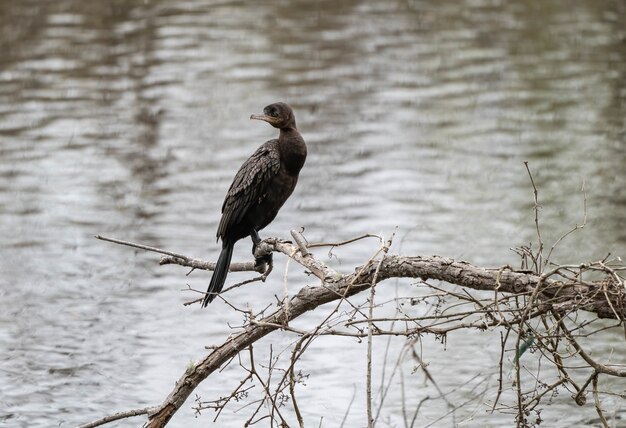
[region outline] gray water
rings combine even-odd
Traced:
[[[618,1],[516,1],[261,2],[6,0],[0,1],[0,382],[0,425],[14,427],[74,426],[119,411],[161,403],[189,363],[206,355],[205,346],[222,342],[242,316],[218,300],[206,310],[181,304],[196,297],[184,288],[206,289],[210,274],[157,264],[159,256],[94,240],[95,233],[117,237],[213,260],[220,250],[214,239],[223,197],[238,166],[260,143],[275,136],[275,129],[247,118],[280,99],[293,105],[310,153],[295,193],[262,236],[287,237],[290,229],[304,226],[309,241],[338,241],[366,233],[397,234],[391,251],[409,255],[444,255],[487,267],[520,263],[510,248],[535,240],[532,188],[522,161],[529,161],[540,191],[543,240],[550,244],[584,218],[582,185],[586,191],[588,223],[558,248],[554,261],[573,264],[626,253],[626,3]],[[312,345],[298,367],[310,377],[297,393],[308,426],[338,427],[348,410],[346,427],[365,426],[365,343],[343,338],[321,338]],[[450,334],[445,347],[431,338],[423,339],[423,356],[440,387],[460,403],[487,385],[496,388],[499,333]],[[514,415],[490,412],[489,397],[471,402],[451,418],[441,400],[425,401],[416,426],[512,426]],[[253,284],[228,293],[232,303],[259,311],[283,294],[284,257],[277,254],[275,272],[265,284]],[[596,417],[592,403],[578,408],[564,391],[541,412],[546,426],[577,426]],[[229,393],[245,375],[234,363],[208,379],[196,392],[206,401]],[[365,261],[378,245],[368,240],[336,251],[337,258],[328,261],[325,249],[316,254],[346,273]],[[409,408],[436,392],[410,360],[402,364]],[[404,426],[398,379],[381,410],[379,426]],[[375,342],[375,384],[379,384],[384,366],[391,371],[404,340],[396,338],[385,360],[386,338]],[[192,396],[171,422],[174,427],[212,426],[213,412],[194,417]],[[256,346],[260,355],[286,350],[296,336],[277,332]],[[618,333],[607,331],[591,344],[595,355],[624,355],[612,342]],[[246,403],[229,406],[214,426],[241,426],[250,409],[233,412]],[[413,295],[409,281],[378,288],[379,299]],[[294,263],[289,265],[290,294],[312,281]],[[238,245],[234,259],[249,260],[249,242]],[[619,413],[624,401],[606,399],[604,406]],[[295,324],[310,329],[319,316],[309,315]],[[139,426],[144,418],[125,420],[111,426]],[[232,274],[230,281],[246,279],[246,274]]]

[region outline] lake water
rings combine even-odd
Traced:
[[[610,0],[572,2],[475,0],[459,1],[278,1],[274,2],[129,0],[87,2],[75,0],[2,0],[0,8],[0,425],[11,427],[75,426],[114,412],[161,403],[189,363],[206,355],[205,346],[222,342],[242,320],[242,315],[218,300],[205,310],[181,304],[196,297],[184,288],[205,289],[211,275],[158,264],[158,256],[94,240],[98,233],[214,260],[220,250],[214,239],[223,197],[238,166],[263,142],[277,135],[273,128],[248,118],[279,99],[292,104],[310,152],[295,193],[262,236],[288,237],[288,230],[303,226],[310,241],[338,241],[366,233],[397,234],[391,251],[408,255],[443,255],[490,267],[520,263],[510,248],[535,240],[532,188],[523,162],[528,160],[540,191],[543,240],[549,244],[584,218],[582,185],[585,184],[588,224],[558,247],[554,261],[574,264],[626,253],[626,3]],[[445,347],[430,337],[422,338],[422,356],[437,384],[457,404],[470,400],[452,419],[443,400],[424,401],[416,426],[513,426],[514,415],[489,412],[497,382],[500,333],[459,332],[449,336]],[[365,341],[334,337],[315,340],[297,367],[310,376],[297,393],[308,426],[338,427],[347,412],[345,427],[365,426]],[[264,285],[253,284],[228,293],[232,303],[259,311],[283,294],[284,256],[276,254],[274,273]],[[579,408],[564,391],[541,412],[546,426],[579,426],[596,417],[592,402]],[[209,378],[196,392],[206,401],[229,393],[246,374],[235,363]],[[376,250],[376,242],[364,241],[335,251],[331,261],[322,249],[315,254],[347,273]],[[411,375],[415,360],[403,361],[405,397],[409,408],[437,392],[419,370]],[[374,346],[374,382],[380,384],[384,366],[387,380],[405,340],[380,338]],[[404,426],[400,380],[397,376],[382,408],[378,426]],[[602,361],[625,354],[619,331],[608,330],[589,345]],[[288,353],[296,335],[277,332],[257,344],[260,361],[267,363],[268,351]],[[174,427],[213,426],[210,410],[195,419],[192,396],[171,422]],[[244,402],[225,409],[215,426],[241,426],[251,411]],[[379,285],[377,300],[416,294],[411,280]],[[313,281],[293,262],[289,266],[290,295]],[[608,396],[603,403],[610,414],[623,412],[624,402]],[[307,329],[332,307],[298,320],[295,325]],[[234,260],[250,260],[248,240],[237,246]],[[136,417],[110,426],[138,427],[144,419]],[[229,282],[248,278],[247,274],[232,274]],[[296,423],[288,405],[284,413]]]

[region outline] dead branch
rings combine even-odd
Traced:
[[[150,246],[112,238],[96,235],[95,238],[101,240],[117,244],[152,252],[153,252],[165,255],[160,260],[159,264],[163,265],[170,264],[177,264],[183,266],[190,267],[194,269],[207,270],[215,270],[215,262],[207,261],[195,258],[188,257],[184,255]],[[255,268],[255,262],[246,262],[244,263],[232,263],[229,268],[230,272],[256,271],[263,273],[260,268]]]
[[[77,428],[93,428],[107,424],[118,420],[141,415],[148,414],[154,409],[150,407],[145,407],[147,408],[135,409],[129,411],[119,412],[115,414],[108,416],[102,418],[92,422],[78,426]]]
[[[556,269],[540,276],[526,271],[516,271],[509,267],[491,268],[476,267],[467,262],[436,256],[413,256],[387,255],[387,246],[383,246],[382,257],[373,258],[350,274],[341,274],[320,261],[311,252],[301,250],[305,241],[298,239],[298,245],[272,238],[262,241],[257,251],[275,251],[283,253],[302,266],[319,280],[319,286],[306,286],[272,313],[258,320],[250,313],[250,320],[239,333],[231,337],[183,374],[162,404],[150,410],[147,427],[164,427],[201,382],[246,348],[250,350],[256,341],[277,329],[292,331],[309,340],[324,333],[352,335],[371,339],[372,335],[386,334],[411,335],[423,332],[437,332],[436,323],[423,329],[408,329],[404,332],[386,331],[376,326],[371,311],[367,317],[360,308],[353,306],[355,314],[362,314],[368,326],[367,333],[357,326],[358,321],[341,324],[343,328],[357,328],[356,332],[331,329],[330,315],[324,322],[329,324],[322,328],[322,324],[309,332],[289,328],[289,321],[328,302],[341,302],[390,278],[413,278],[422,281],[437,280],[475,290],[491,291],[496,295],[495,306],[486,307],[473,297],[456,295],[479,307],[490,321],[474,321],[463,324],[464,314],[439,315],[443,320],[439,335],[457,328],[499,326],[513,328],[550,311],[556,314],[564,314],[580,309],[595,313],[598,317],[622,320],[626,317],[626,305],[623,280],[616,273],[620,268],[609,268],[606,260],[579,266],[579,270],[593,269],[607,275],[600,281],[582,281],[582,275],[571,275],[569,268]],[[174,253],[159,251],[166,254],[160,264],[176,264],[210,271],[215,264]],[[511,311],[512,316],[507,318],[507,305],[512,305],[521,295],[529,298],[532,305]],[[590,359],[590,363],[597,373],[612,374],[611,370]],[[293,386],[293,366],[297,357],[292,357],[292,365],[285,374],[288,384],[290,375]],[[576,347],[572,332],[568,330],[566,338]],[[259,375],[255,375],[264,387],[268,399],[273,400]],[[584,350],[576,348],[579,354],[585,357]],[[250,264],[240,264],[249,271]],[[399,321],[408,321],[398,316]],[[459,323],[449,326],[452,321]]]

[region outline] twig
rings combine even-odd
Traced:
[[[538,199],[538,191],[534,181],[534,179],[529,167],[528,161],[524,161],[524,164],[528,173],[532,185],[534,198],[534,203],[535,223],[538,242],[539,247],[537,253],[536,274],[542,274],[543,264],[542,259],[544,246],[541,234],[539,222],[539,211],[540,207]]]
[[[303,235],[302,234],[303,230],[298,231],[294,229],[290,231],[291,235],[294,239],[299,248],[300,251],[303,256],[305,256],[309,255],[309,252],[307,248],[307,244],[305,239]]]
[[[307,244],[307,248],[328,247],[326,246],[335,247],[346,245],[363,239],[370,238],[374,238],[381,239],[379,235],[371,234],[365,234],[360,236],[343,241],[337,242],[332,242],[326,243],[326,242]]]
[[[369,300],[368,325],[367,358],[367,374],[366,379],[367,383],[366,388],[367,408],[368,428],[372,428],[374,423],[372,408],[372,359],[373,333],[374,325],[372,321],[374,304],[375,290],[380,269],[393,239],[393,235],[381,248],[383,254],[377,265],[371,281],[370,294]]]
[[[289,387],[293,405],[296,415],[298,422],[300,428],[304,428],[304,421],[301,414],[299,407],[297,403],[295,392],[295,376],[294,372],[295,366],[295,360],[298,358],[297,355],[301,354],[302,340],[297,342],[292,353],[291,362],[289,369]]]
[[[604,428],[609,428],[609,424],[605,417],[603,412],[601,406],[598,393],[598,373],[592,378],[592,388],[594,399],[595,408],[597,413]]]
[[[137,409],[121,412],[108,416],[102,418],[92,422],[78,426],[77,428],[92,428],[100,426],[118,420],[131,417],[149,414],[157,408],[153,407],[144,407],[146,408]]]
[[[501,332],[501,346],[500,357],[498,365],[498,389],[491,411],[492,414],[496,407],[503,390],[503,363],[505,350],[505,346],[509,336],[511,329],[509,328],[504,336],[504,338]]]
[[[190,260],[187,256],[180,254],[145,245],[131,242],[112,238],[105,237],[100,235],[93,236],[97,239],[109,242],[118,244],[132,247],[144,250],[158,253],[167,255],[184,260]]]
[[[106,237],[99,235],[94,235],[96,239],[131,247],[165,255],[160,260],[159,265],[176,264],[183,266],[190,267],[194,269],[207,270],[211,271],[215,269],[215,263],[195,258],[193,258],[177,253],[137,243]],[[255,268],[255,262],[246,262],[244,263],[231,263],[229,270],[230,272],[253,271],[263,272],[261,268]]]

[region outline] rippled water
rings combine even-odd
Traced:
[[[156,265],[158,257],[94,240],[93,234],[111,235],[205,258],[215,258],[219,248],[213,240],[223,196],[237,167],[259,144],[275,135],[273,128],[247,118],[273,101],[286,100],[295,108],[299,126],[309,146],[309,157],[295,193],[263,236],[287,236],[289,229],[304,225],[310,241],[343,239],[366,233],[397,234],[394,250],[406,254],[439,254],[493,267],[518,261],[509,248],[534,240],[532,192],[522,161],[529,160],[540,189],[544,240],[550,243],[583,218],[583,182],[587,193],[588,225],[559,248],[556,261],[576,262],[626,254],[626,6],[617,0],[583,1],[565,5],[557,1],[488,1],[289,2],[99,1],[0,1],[0,257],[0,423],[9,426],[72,426],[121,410],[161,403],[188,363],[205,355],[204,346],[221,342],[242,317],[217,300],[207,311],[181,305],[192,297],[181,288],[206,288],[209,275]],[[330,337],[316,341],[299,367],[311,377],[298,393],[309,425],[339,426],[354,395],[346,426],[364,426],[365,344]],[[500,339],[497,334],[451,334],[446,347],[425,338],[424,357],[442,389],[450,391],[479,374],[494,386]],[[244,287],[228,296],[233,302],[260,310],[282,293],[283,258],[277,255],[276,272],[266,284]],[[564,393],[541,413],[548,426],[576,426],[596,415],[592,406],[577,408]],[[459,413],[466,426],[508,426],[512,416],[488,413],[489,406],[474,401]],[[231,366],[197,390],[207,400],[238,384],[242,372]],[[338,251],[337,268],[346,271],[367,259],[376,245],[363,243]],[[382,426],[404,426],[397,384],[382,411]],[[188,402],[175,417],[171,426],[207,426],[214,415],[206,413],[196,420]],[[408,376],[408,394],[415,403],[435,391],[418,376]],[[274,333],[258,346],[261,353],[287,346],[294,336]],[[441,403],[423,407],[422,427],[447,412]],[[396,287],[379,287],[380,298],[411,293],[407,282]],[[308,281],[294,264],[289,267],[292,293]],[[220,422],[239,427],[243,417],[225,411]],[[597,352],[610,352],[613,346],[608,335],[593,346]],[[249,243],[237,247],[234,259],[249,259]],[[377,343],[376,367],[383,365],[385,340]],[[316,318],[312,315],[297,323],[310,327]],[[391,355],[403,345],[400,338],[392,343]],[[452,418],[443,419],[433,426],[452,426]],[[138,426],[137,418],[116,426]]]

